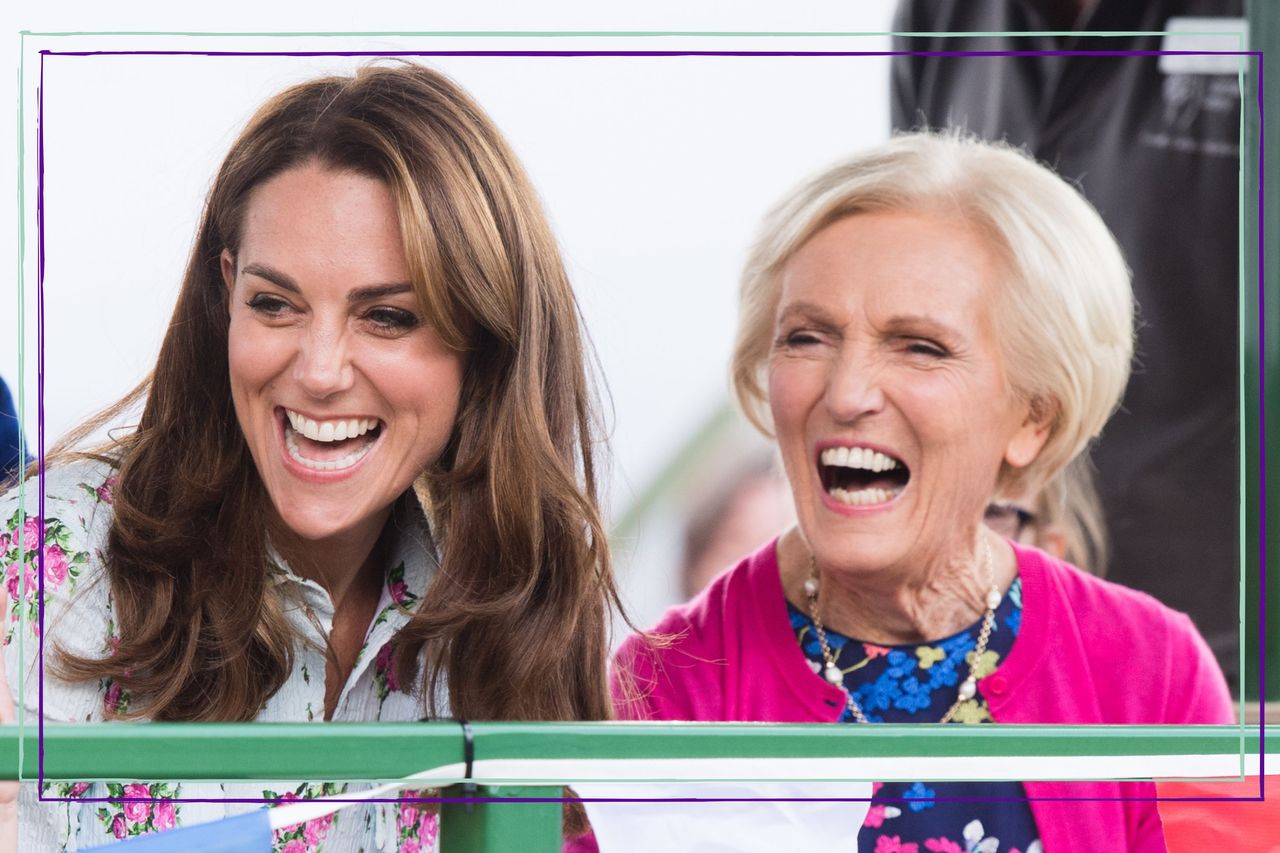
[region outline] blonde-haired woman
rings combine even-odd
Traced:
[[[801,722],[1120,723],[1226,723],[1232,715],[1223,675],[1189,620],[1145,595],[1101,581],[1040,551],[1002,539],[983,525],[984,510],[993,499],[1035,492],[1076,457],[1111,415],[1126,383],[1132,351],[1133,305],[1127,270],[1114,240],[1090,205],[1067,183],[1017,150],[952,136],[904,135],[829,169],[796,189],[769,215],[744,273],[733,381],[744,410],[779,446],[794,500],[798,525],[718,578],[699,599],[669,612],[655,630],[674,639],[666,645],[631,637],[618,654],[615,697],[620,715],[643,719]],[[1152,796],[1152,786],[1134,783],[913,783],[883,785],[858,838],[863,851],[1163,849],[1154,803],[1116,798]]]
[[[95,454],[54,453],[40,485],[28,481],[26,519],[20,526],[16,493],[0,502],[0,553],[9,569],[6,665],[30,712],[37,712],[37,555],[43,564],[44,717],[64,722],[136,719],[202,721],[416,720],[428,714],[472,719],[577,720],[609,717],[605,631],[607,603],[616,600],[594,487],[595,418],[577,309],[553,236],[520,164],[484,112],[448,78],[418,65],[396,64],[302,83],[267,101],[233,144],[213,183],[174,314],[151,379],[100,421],[146,400],[137,431]],[[166,800],[233,797],[218,785],[136,783],[124,786],[54,784],[43,794],[71,801],[37,804],[34,790],[22,791],[22,850],[70,848],[206,820],[253,806]],[[433,843],[434,817],[383,807],[292,830],[278,841],[328,849],[381,848],[389,838],[412,850]],[[240,786],[234,797],[292,797],[331,792],[332,785]],[[121,796],[158,799],[156,804],[80,804],[79,798]]]

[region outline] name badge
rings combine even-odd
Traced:
[[[1220,53],[1224,51],[1243,51],[1249,49],[1248,22],[1242,17],[1210,17],[1182,16],[1171,18],[1167,21],[1161,47],[1162,51],[1218,51],[1219,53],[1203,53],[1196,55],[1160,55],[1158,65],[1160,72],[1167,75],[1184,74],[1236,75],[1244,68],[1248,57]]]

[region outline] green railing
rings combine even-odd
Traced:
[[[1260,728],[1232,726],[1029,726],[879,725],[871,727],[705,723],[504,723],[472,723],[474,760],[692,759],[711,758],[905,758],[921,757],[1237,755],[1258,753]],[[422,723],[267,723],[46,725],[44,735],[44,777],[54,780],[210,780],[303,779],[391,781],[431,768],[464,763],[464,741],[461,727],[453,721]],[[14,779],[19,757],[18,726],[0,726],[0,778]],[[39,767],[38,734],[29,724],[22,736],[21,778],[36,778]],[[1267,749],[1280,751],[1280,727],[1268,727]]]
[[[1183,755],[1232,757],[1258,753],[1263,731],[1235,726],[1174,727],[1168,726],[1070,727],[1056,726],[905,726],[843,727],[822,725],[572,723],[474,723],[472,729],[472,753],[476,768],[494,760],[603,761],[619,767],[628,759],[669,759],[685,763],[698,759],[920,759],[946,757],[1114,757]],[[236,724],[121,724],[90,726],[45,725],[44,764],[45,780],[247,781],[285,779],[391,781],[434,768],[460,766],[466,760],[462,726],[453,722],[426,723]],[[461,789],[462,774],[432,780],[431,785],[444,785],[444,796],[494,799],[549,798],[552,802],[445,803],[441,810],[442,851],[559,850],[561,842],[562,785],[574,778],[554,779],[554,772],[530,778],[495,780],[477,772],[478,789]],[[39,740],[35,727],[0,726],[0,778],[36,779],[39,768]],[[1280,754],[1280,726],[1265,729],[1268,755]],[[637,778],[623,771],[618,780]]]

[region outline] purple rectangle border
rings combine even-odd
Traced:
[[[204,50],[40,50],[40,80],[36,92],[36,198],[37,448],[40,477],[40,541],[44,542],[45,506],[45,61],[48,56],[353,56],[417,56],[528,56],[532,58],[605,58],[657,58],[677,56],[749,56],[753,58],[835,58],[861,56],[1249,56],[1257,60],[1258,158],[1258,449],[1258,515],[1261,519],[1258,549],[1258,635],[1266,639],[1266,375],[1265,200],[1266,150],[1262,94],[1263,50],[818,50],[380,50],[376,51],[296,50],[226,51]],[[1266,642],[1258,642],[1258,796],[1250,797],[937,797],[932,802],[1029,802],[1046,799],[1055,802],[1261,802],[1266,799]],[[45,797],[45,551],[37,551],[38,607],[40,614],[40,716],[38,720],[40,755],[37,796],[40,802],[123,803],[280,803],[286,800],[241,798],[177,798]],[[726,800],[690,798],[634,799],[584,799],[557,797],[512,798],[473,797],[469,798],[419,798],[329,799],[336,803],[389,803],[752,802],[756,800]],[[782,799],[777,802],[872,802],[871,798],[812,799]],[[873,802],[914,802],[898,798],[878,798]]]

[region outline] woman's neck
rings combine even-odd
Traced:
[[[819,615],[826,628],[849,637],[876,644],[891,645],[933,641],[955,634],[976,622],[986,610],[987,573],[981,549],[932,561],[911,571],[891,569],[854,573],[820,565]],[[787,598],[807,614],[812,614],[804,583],[810,575],[810,549],[796,527],[779,539],[778,557],[783,587]],[[1006,591],[1017,573],[1015,556],[1002,539],[984,529],[980,533],[988,538],[997,587]]]
[[[272,543],[294,572],[302,577],[316,581],[327,591],[336,611],[355,592],[381,583],[381,553],[380,542],[390,513],[390,509],[357,528],[322,540],[305,540],[285,528],[277,521],[269,527]]]

